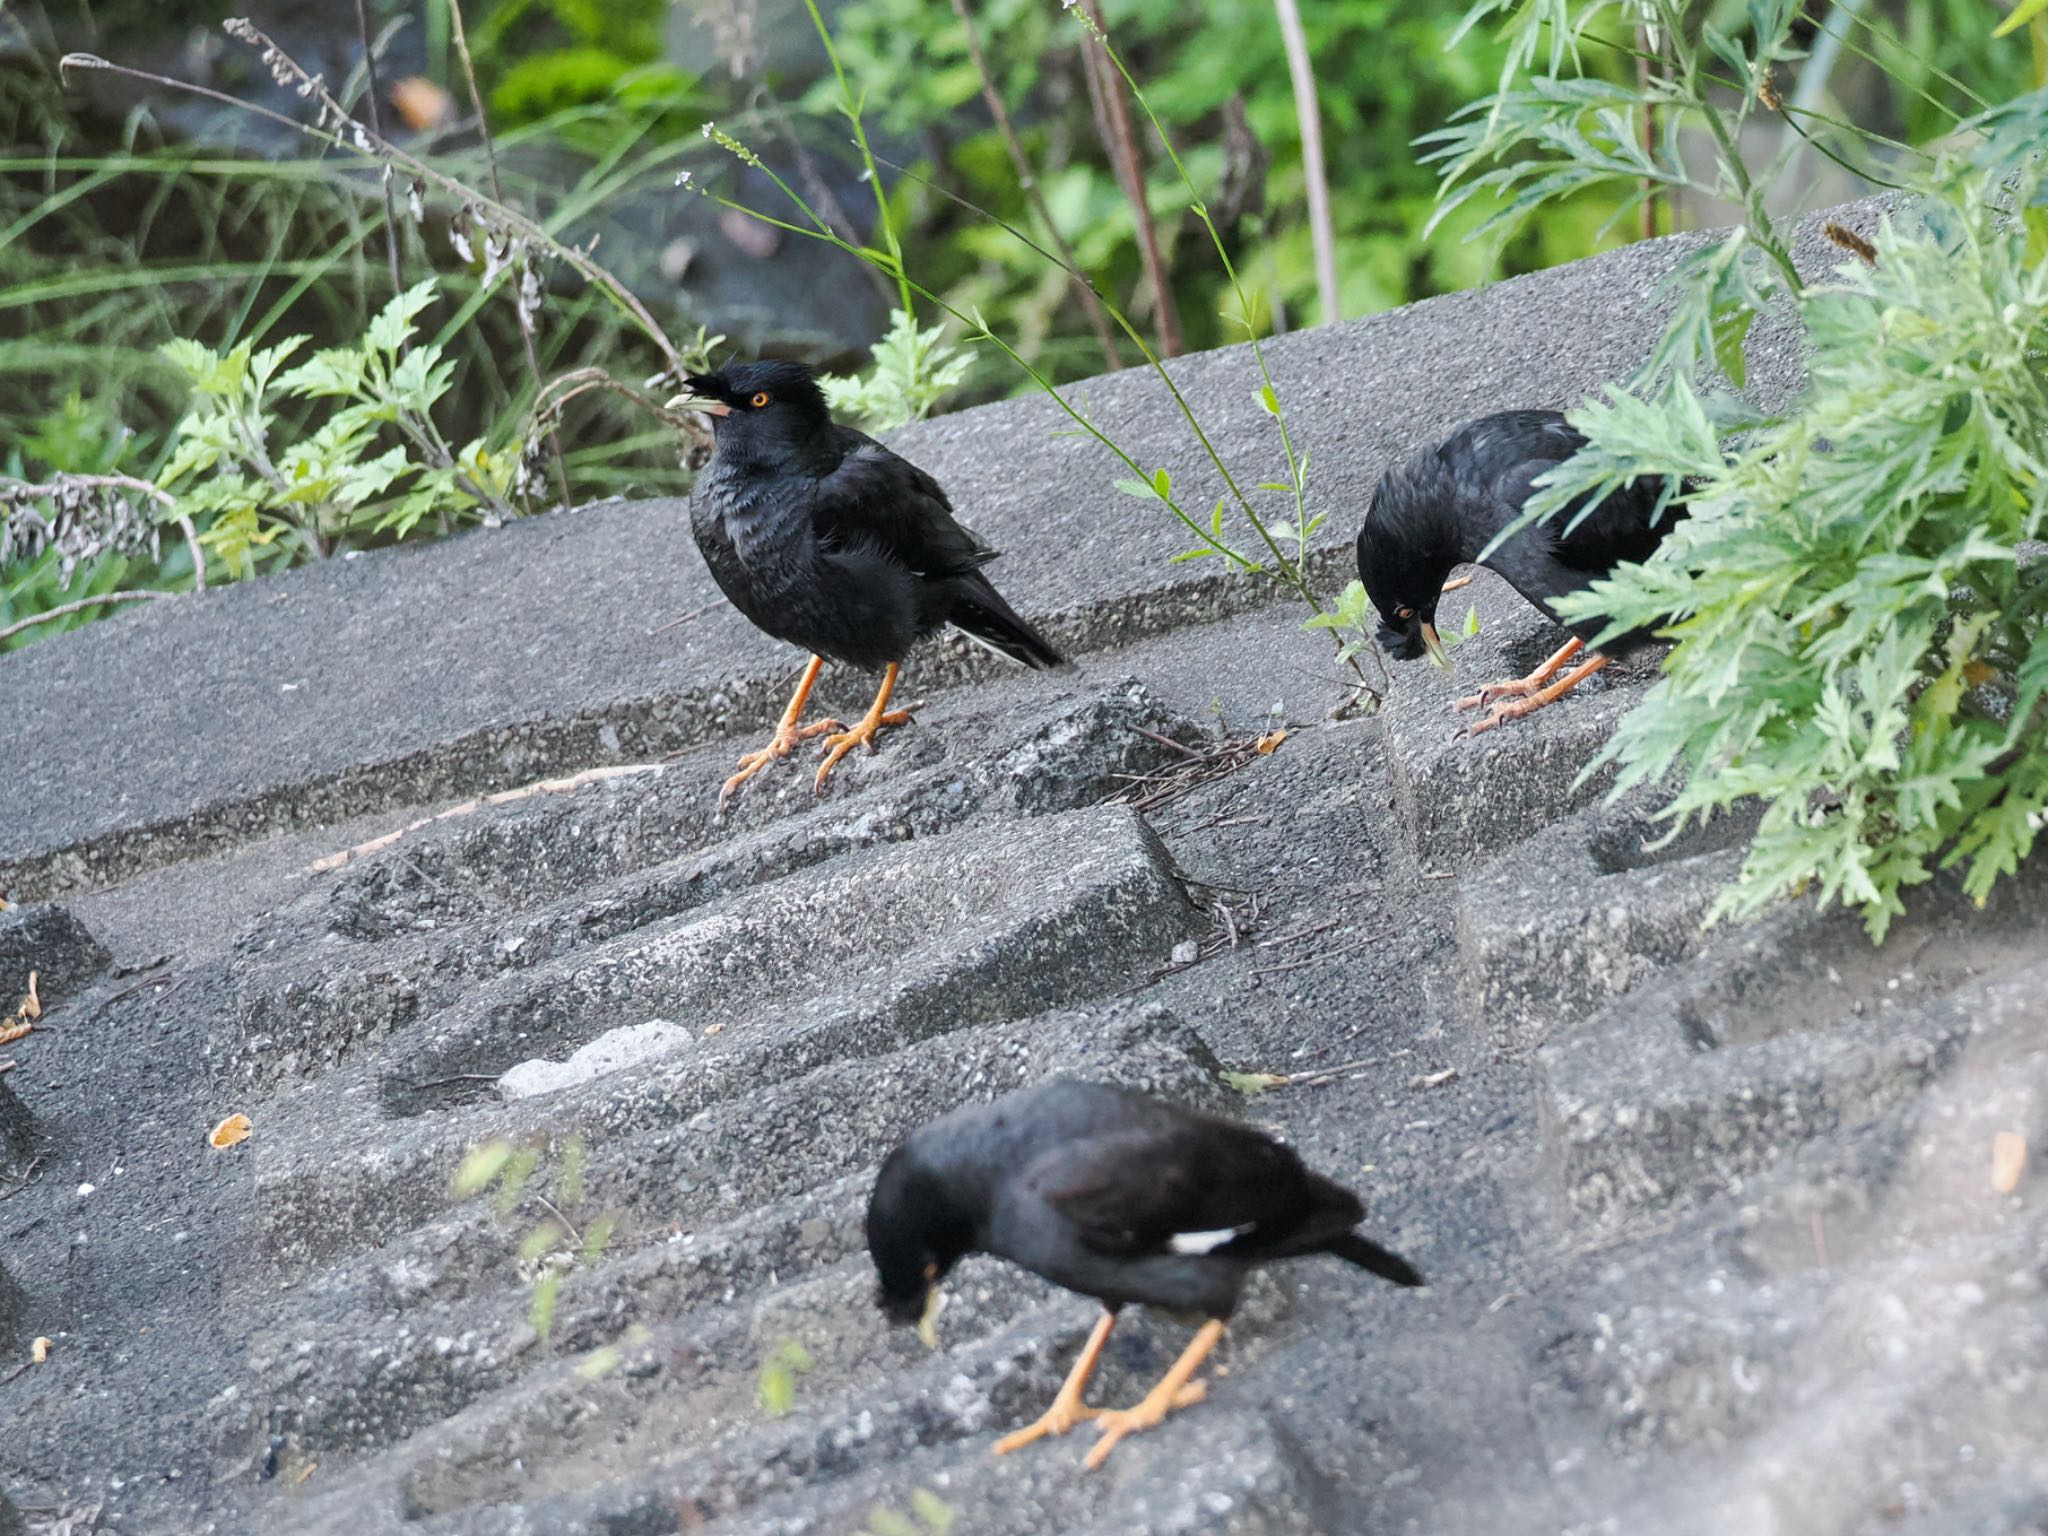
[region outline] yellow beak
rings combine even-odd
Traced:
[[[1451,667],[1447,653],[1433,624],[1425,622],[1420,625],[1420,633],[1423,639],[1428,659],[1439,668],[1448,671]]]
[[[939,1347],[938,1320],[944,1301],[943,1293],[937,1285],[928,1288],[926,1303],[916,1327],[917,1336],[927,1348],[934,1351]]]
[[[689,394],[682,394],[673,397],[666,402],[664,408],[670,411],[687,410],[717,416],[729,415],[732,407],[716,398]]]

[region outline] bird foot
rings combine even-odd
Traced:
[[[1557,665],[1515,682],[1495,685],[1475,696],[1457,701],[1458,708],[1491,703],[1488,715],[1471,722],[1453,734],[1452,740],[1479,735],[1526,716],[1564,696],[1587,678],[1609,665],[1609,657],[1595,653],[1590,659],[1563,676],[1549,681],[1563,661],[1553,658]],[[1570,647],[1559,655],[1567,659],[1571,653]]]
[[[1099,1410],[1095,1416],[1099,1437],[1085,1459],[1085,1468],[1092,1470],[1100,1467],[1123,1439],[1132,1434],[1156,1427],[1172,1412],[1200,1403],[1207,1395],[1206,1381],[1194,1380],[1172,1390],[1163,1385],[1128,1410]]]
[[[1455,711],[1464,711],[1490,706],[1500,699],[1523,696],[1533,691],[1537,685],[1525,678],[1509,681],[1503,681],[1482,687],[1477,693],[1455,699],[1450,707]]]
[[[1002,1457],[1046,1437],[1065,1435],[1080,1423],[1101,1417],[1104,1411],[1083,1405],[1077,1397],[1069,1401],[1063,1393],[1037,1421],[997,1440],[991,1453]]]
[[[1485,716],[1469,722],[1453,732],[1450,739],[1456,741],[1480,735],[1527,714],[1542,706],[1530,698],[1521,698],[1508,703],[1495,704]],[[1458,701],[1457,708],[1474,708],[1493,701],[1482,695]]]
[[[897,727],[910,723],[912,715],[910,710],[904,709],[878,713],[871,713],[853,727],[839,730],[825,738],[826,755],[817,772],[815,786],[818,794],[823,795],[826,779],[840,760],[858,746],[865,745],[871,753],[875,751],[874,738],[881,729]]]
[[[1574,637],[1533,671],[1521,678],[1499,681],[1481,688],[1478,693],[1455,700],[1451,708],[1460,711],[1490,706],[1501,699],[1526,697],[1544,690],[1561,668],[1583,650],[1583,642]]]
[[[802,742],[822,732],[842,730],[844,724],[836,719],[824,719],[800,728],[786,720],[779,724],[774,736],[763,748],[744,754],[739,760],[739,770],[725,781],[720,792],[721,809],[735,791],[769,764],[792,754]]]

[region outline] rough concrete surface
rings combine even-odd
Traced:
[[[1018,677],[934,646],[907,673],[917,721],[844,764],[820,800],[801,761],[767,772],[719,817],[716,785],[771,717],[796,660],[722,610],[649,634],[708,595],[674,504],[605,507],[157,605],[0,661],[0,712],[18,724],[0,840],[0,991],[39,967],[49,1010],[0,1082],[0,1522],[12,1500],[32,1530],[526,1536],[591,1532],[1203,1536],[1207,1533],[2007,1533],[2048,1531],[2048,1240],[2037,1156],[2048,1130],[2048,925],[2034,868],[1978,912],[1938,878],[1876,951],[1851,919],[1793,904],[1741,928],[1700,928],[1748,829],[1738,820],[1653,848],[1652,798],[1608,803],[1581,771],[1653,669],[1615,669],[1560,706],[1478,741],[1451,742],[1450,698],[1538,658],[1556,636],[1490,575],[1470,587],[1482,632],[1455,652],[1456,678],[1403,666],[1378,717],[1327,719],[1341,692],[1325,645],[1253,590],[1165,562],[1176,544],[1035,401],[933,421],[904,440],[1006,554],[997,578],[1080,653],[1076,675]],[[1367,1199],[1372,1232],[1418,1261],[1431,1285],[1402,1293],[1325,1259],[1258,1276],[1201,1402],[1083,1476],[1086,1432],[997,1461],[988,1445],[1041,1410],[1091,1323],[1092,1305],[987,1259],[955,1274],[936,1354],[880,1319],[861,1225],[875,1166],[906,1133],[951,1107],[1064,1072],[1136,1085],[1269,1126]],[[1485,408],[1564,403],[1641,355],[1674,242],[1277,343],[1270,354],[1300,437],[1315,449],[1331,579],[1386,459]],[[1240,353],[1175,364],[1233,462],[1273,454]],[[1198,480],[1155,382],[1134,374],[1076,386],[1100,422]],[[1181,1324],[1137,1316],[1118,1329],[1091,1396],[1131,1401],[1178,1352]],[[1779,391],[1797,363],[1781,332],[1758,328],[1752,376]],[[614,764],[649,768],[491,803],[475,796]],[[1992,1187],[2001,1133],[2038,1150],[2009,1193]],[[216,1151],[207,1131],[236,1112],[251,1137]],[[1247,1099],[1225,1069],[1287,1078]],[[858,704],[865,680],[837,678],[830,707]],[[1223,750],[1288,726],[1277,751]]]

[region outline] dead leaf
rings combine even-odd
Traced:
[[[1408,1085],[1415,1089],[1424,1089],[1438,1087],[1456,1079],[1459,1075],[1458,1068],[1447,1068],[1438,1071],[1413,1077]]]
[[[2015,1132],[2001,1131],[1995,1136],[1992,1163],[1992,1180],[1995,1191],[2000,1194],[2011,1194],[2017,1186],[2024,1170],[2027,1158],[2027,1145],[2024,1137]]]
[[[51,1341],[47,1336],[38,1336],[32,1341],[31,1352],[31,1358],[34,1364],[46,1363],[52,1346]]]
[[[296,1475],[294,1481],[295,1485],[303,1485],[313,1474],[317,1468],[317,1462],[308,1462]]]
[[[401,79],[392,86],[389,93],[392,105],[406,124],[415,131],[423,132],[451,125],[456,118],[456,105],[450,93],[438,84],[423,77],[413,76]]]
[[[1256,750],[1259,755],[1271,755],[1287,737],[1289,733],[1287,729],[1283,728],[1274,731],[1260,738],[1256,745]]]
[[[42,1013],[38,990],[38,973],[32,971],[29,976],[27,994],[12,1013],[0,1019],[0,1045],[9,1044],[31,1033],[34,1021],[40,1018]]]
[[[1971,687],[1978,687],[1998,676],[1997,668],[1978,660],[1971,660],[1965,664],[1962,674],[1964,682]]]
[[[217,1149],[226,1149],[239,1144],[249,1137],[253,1128],[252,1122],[246,1114],[238,1112],[227,1117],[214,1127],[208,1138],[210,1145]]]

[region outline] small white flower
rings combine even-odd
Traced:
[[[674,187],[681,188],[689,186],[692,182],[693,174],[691,170],[686,169],[677,173],[673,183]]]

